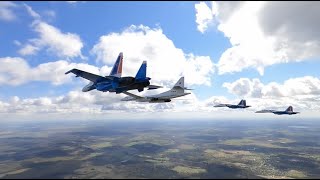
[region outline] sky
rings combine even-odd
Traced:
[[[319,62],[320,50],[320,25],[317,20],[320,15],[320,2],[233,2],[223,1],[131,2],[88,2],[84,1],[34,2],[23,1],[17,2],[1,1],[0,6],[0,119],[7,119],[118,119],[184,119],[205,118],[209,119],[238,118],[254,119],[261,118],[289,118],[267,114],[254,114],[256,110],[269,109],[284,110],[291,105],[295,111],[300,111],[300,114],[290,118],[319,118],[320,95]],[[181,76],[185,76],[185,86],[193,89],[192,94],[173,100],[169,103],[144,103],[119,101],[126,95],[98,91],[82,92],[81,89],[90,82],[70,74],[64,75],[69,69],[76,68],[104,76],[108,75],[120,51],[124,56],[122,76],[134,76],[143,61],[147,61],[147,76],[151,78],[151,83],[165,87],[160,89],[140,92],[136,91],[130,92],[141,95],[150,95],[169,90]],[[226,108],[216,108],[212,106],[221,103],[238,104],[241,99],[245,99],[252,107],[242,110],[234,110]]]

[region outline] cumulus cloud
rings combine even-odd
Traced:
[[[263,85],[260,81],[259,79],[254,79],[251,81],[250,79],[246,78],[241,78],[236,81],[231,83],[224,83],[223,86],[224,87],[228,89],[228,92],[242,97],[248,97],[246,96],[255,97],[262,97],[262,91]]]
[[[30,16],[34,18],[34,20],[31,25],[31,27],[39,36],[36,38],[29,39],[27,43],[23,44],[18,53],[23,56],[30,55],[36,55],[40,50],[45,49],[49,52],[61,58],[68,58],[66,59],[77,57],[84,59],[85,57],[82,55],[81,50],[83,46],[83,43],[81,39],[78,34],[67,32],[68,33],[61,32],[61,30],[43,21],[41,16],[29,6],[27,4],[23,4],[27,11]],[[55,12],[51,10],[47,10],[43,12],[48,18],[52,18],[55,16]]]
[[[33,39],[29,39],[27,44],[26,44],[18,51],[22,55],[30,55],[34,54],[41,49],[46,48],[47,51],[54,54],[61,58],[72,58],[77,57],[84,58],[81,52],[83,45],[82,41],[78,35],[73,33],[63,33],[57,28],[44,22],[39,20],[35,20],[32,24],[33,30],[38,33],[39,37]]]
[[[0,20],[8,21],[12,21],[16,19],[17,18],[13,11],[13,8],[16,8],[17,6],[15,3],[11,2],[2,1],[1,3],[0,1]]]
[[[217,27],[219,31],[223,32],[225,36],[229,38],[232,47],[227,49],[221,56],[217,65],[219,74],[239,72],[247,68],[255,68],[262,76],[265,67],[275,64],[302,61],[312,58],[319,57],[320,41],[318,34],[320,26],[316,22],[320,9],[319,2],[295,2],[291,3],[285,2],[237,2],[218,2],[211,3],[212,9],[216,9],[216,13],[212,14],[212,21],[216,20],[218,23]]]
[[[267,116],[251,116],[254,111],[268,108],[284,110],[288,105],[292,105],[295,110],[311,110],[315,111],[319,106],[316,102],[312,102],[310,108],[310,104],[306,103],[304,99],[299,102],[295,99],[289,98],[263,98],[248,98],[247,103],[252,106],[251,108],[237,111],[227,108],[214,108],[213,105],[221,103],[228,103],[237,104],[240,99],[235,99],[231,100],[222,96],[213,96],[200,102],[193,94],[189,99],[192,103],[187,103],[183,101],[175,100],[169,103],[147,103],[129,102],[119,101],[125,96],[124,94],[104,93],[97,91],[83,92],[79,89],[71,91],[65,95],[52,97],[24,98],[20,98],[16,96],[12,97],[6,102],[0,100],[0,116],[10,117],[16,119],[19,117],[31,117],[33,121],[37,117],[43,120],[60,118],[67,119],[124,119],[167,119],[189,119],[200,118],[219,119],[252,118],[256,119],[260,117],[264,118]],[[313,117],[307,114],[302,114],[303,117]],[[43,114],[47,116],[40,116]]]
[[[124,52],[123,76],[135,76],[141,64],[145,59],[148,63],[147,76],[152,78],[152,82],[168,86],[172,85],[178,80],[180,76],[185,76],[186,85],[210,85],[211,75],[213,72],[213,64],[209,56],[196,56],[192,54],[186,54],[180,49],[175,47],[174,43],[169,38],[165,36],[160,28],[153,29],[142,25],[138,26],[132,25],[119,33],[111,33],[100,37],[99,42],[95,45],[91,51],[91,53],[97,56],[97,60],[111,66],[115,61],[115,59],[120,52]]]
[[[210,24],[213,20],[213,15],[216,14],[216,9],[212,9],[212,10],[207,6],[205,2],[201,2],[197,4],[195,4],[196,13],[196,17],[197,29],[202,33],[204,33],[207,29]],[[214,5],[213,7],[215,7]]]
[[[50,82],[54,85],[60,85],[71,81],[72,75],[66,75],[64,73],[73,68],[77,68],[86,71],[100,75],[104,75],[106,71],[110,71],[111,67],[105,66],[98,68],[94,66],[88,64],[82,63],[69,63],[68,61],[62,60],[40,64],[35,67],[30,67],[27,61],[21,58],[17,57],[5,57],[0,59],[0,83],[6,85],[13,85],[15,86],[27,83],[31,81],[46,81]]]
[[[247,98],[251,101],[255,102],[256,107],[272,108],[281,106],[283,108],[290,105],[303,109],[315,109],[320,108],[319,104],[320,96],[320,79],[315,77],[309,76],[305,76],[303,77],[287,79],[283,84],[272,82],[265,84],[261,83],[259,79],[256,78],[251,80],[247,78],[241,78],[234,82],[230,83],[224,83],[223,86],[227,88],[229,92],[242,98]]]
[[[20,54],[25,56],[26,55],[35,55],[40,49],[39,47],[29,44],[27,44],[23,46],[18,52]]]
[[[65,95],[52,97],[48,97],[28,98],[23,99],[16,96],[12,97],[6,102],[0,101],[0,113],[27,113],[32,114],[43,113],[64,114],[62,113],[70,114],[75,113],[94,114],[99,115],[109,113],[113,113],[117,115],[121,115],[123,113],[134,113],[138,112],[141,113],[164,112],[169,112],[175,107],[174,103],[163,103],[157,104],[149,103],[127,102],[121,101],[125,94],[105,93],[97,91],[83,92],[79,89],[80,90],[74,90],[69,92]]]
[[[234,82],[230,83],[224,83],[223,86],[227,88],[230,93],[240,96],[253,97],[258,97],[256,98],[265,97],[272,97],[276,98],[281,97],[290,97],[300,95],[320,95],[320,79],[315,77],[309,76],[303,76],[305,77],[293,78],[287,80],[282,84],[272,82],[265,85],[261,83],[259,79],[256,78],[251,80],[247,78],[241,78]]]

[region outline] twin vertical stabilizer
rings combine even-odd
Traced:
[[[116,61],[109,75],[110,76],[121,77],[122,73],[123,56],[123,54],[124,53],[120,52]]]

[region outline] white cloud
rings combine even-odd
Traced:
[[[17,7],[17,5],[15,3],[11,2],[2,1],[1,3],[0,1],[0,20],[8,21],[12,21],[16,19],[17,18],[12,9]]]
[[[55,18],[56,16],[56,15],[55,11],[51,10],[46,10],[45,9],[44,14],[50,18]]]
[[[113,113],[113,115],[118,116],[124,113],[133,113],[137,112],[141,113],[164,112],[169,112],[176,106],[172,103],[158,104],[145,103],[129,102],[119,101],[126,95],[122,94],[108,93],[98,92],[100,91],[81,92],[81,90],[74,90],[62,96],[50,97],[28,98],[22,99],[16,96],[10,98],[8,102],[4,102],[0,101],[1,113],[28,113],[33,116],[39,113],[51,113],[51,115],[58,115],[78,113],[88,114],[86,115],[92,114],[92,118],[96,115],[101,117],[106,115],[108,116],[104,118],[111,118],[110,113]]]
[[[38,33],[39,37],[34,39],[30,39],[28,43],[23,46],[18,52],[22,55],[28,55],[35,54],[39,50],[45,48],[50,52],[56,55],[61,58],[72,58],[77,57],[84,58],[81,52],[83,45],[82,41],[78,35],[73,33],[64,33],[55,27],[42,21],[36,20],[32,24],[34,31]]]
[[[29,15],[36,19],[40,19],[41,17],[38,13],[34,11],[31,7],[26,4],[23,4],[25,8],[26,8]]]
[[[208,26],[212,23],[213,19],[213,15],[216,14],[215,10],[217,9],[212,9],[212,10],[207,6],[205,2],[201,2],[197,4],[195,4],[196,14],[196,23],[198,24],[197,29],[202,33],[203,33],[207,30]]]
[[[104,75],[105,71],[112,68],[105,66],[101,67],[100,69],[94,66],[82,63],[69,63],[68,61],[62,60],[40,64],[35,67],[31,67],[24,59],[16,57],[5,57],[0,59],[0,83],[4,85],[13,85],[15,86],[27,83],[31,81],[48,81],[55,85],[60,85],[71,81],[72,75],[65,75],[65,72],[72,69],[72,68],[76,68],[93,73],[98,74]]]
[[[236,81],[231,83],[224,83],[223,86],[227,88],[229,93],[235,94],[242,97],[262,97],[262,91],[263,85],[260,81],[259,79],[254,79],[251,81],[250,79],[246,78],[241,78]]]
[[[23,46],[18,52],[20,54],[25,56],[26,55],[35,55],[40,49],[40,48],[30,44],[27,44]]]
[[[274,82],[269,83],[266,85],[260,82],[260,80],[256,78],[252,80],[245,78],[241,78],[234,82],[230,83],[224,83],[223,86],[227,88],[229,92],[239,96],[256,97],[258,98],[263,97],[272,97],[276,98],[281,97],[290,97],[300,95],[320,95],[320,79],[310,76],[303,76],[305,77],[293,78],[286,80],[283,84],[279,84]]]
[[[99,42],[95,45],[91,51],[91,53],[97,55],[97,60],[112,66],[120,51],[124,53],[123,76],[135,76],[143,60],[147,60],[148,64],[147,75],[152,78],[151,82],[154,84],[158,83],[170,87],[178,80],[180,76],[185,76],[186,85],[200,84],[210,85],[211,75],[213,71],[213,64],[209,56],[196,56],[192,54],[186,54],[180,49],[175,47],[174,43],[164,35],[161,29],[159,28],[152,29],[146,26],[141,25],[139,26],[132,25],[120,33],[111,33],[107,35],[101,36]]]
[[[227,88],[229,92],[242,98],[246,98],[248,103],[248,100],[253,101],[256,108],[274,108],[278,107],[285,108],[290,105],[302,109],[309,109],[314,110],[320,108],[319,104],[320,96],[320,79],[315,77],[309,76],[305,76],[303,77],[287,79],[283,84],[272,82],[265,84],[261,83],[259,79],[256,78],[251,80],[247,78],[241,78],[234,82],[230,83],[224,83],[223,86]]]
[[[13,43],[17,46],[21,46],[22,45],[20,41],[16,40],[14,40]]]
[[[83,45],[81,38],[77,34],[66,32],[68,33],[63,33],[57,28],[43,21],[41,16],[36,12],[31,7],[26,4],[23,4],[27,11],[29,15],[35,19],[31,25],[31,26],[36,33],[38,33],[39,38],[28,39],[28,43],[24,44],[18,52],[19,54],[24,56],[29,55],[34,55],[38,53],[41,49],[45,49],[52,54],[56,55],[60,58],[70,58],[79,57],[83,59],[85,58],[81,52]],[[51,10],[47,10],[43,13],[50,18],[55,17],[55,12]]]
[[[87,1],[65,1],[69,4],[74,5],[81,3],[85,3]]]
[[[129,102],[119,101],[125,96],[124,94],[106,93],[97,91],[83,92],[79,89],[70,92],[65,95],[53,97],[49,97],[27,98],[23,99],[16,96],[12,97],[6,102],[0,101],[0,117],[6,117],[6,119],[15,119],[20,118],[33,120],[38,119],[45,120],[62,118],[66,120],[73,119],[91,119],[127,119],[125,120],[135,119],[192,119],[196,118],[201,119],[236,119],[251,119],[264,118],[268,117],[279,118],[267,114],[263,116],[256,115],[253,111],[269,108],[283,110],[289,105],[293,106],[295,111],[303,111],[297,118],[306,117],[316,117],[319,106],[316,101],[306,103],[306,99],[299,100],[285,97],[283,98],[247,98],[247,104],[253,106],[249,108],[241,110],[235,110],[227,108],[218,108],[212,107],[216,104],[223,103],[228,103],[237,104],[241,99],[230,100],[222,96],[213,96],[200,102],[193,94],[189,96],[184,96],[189,100],[185,101],[180,101],[176,99],[169,103],[147,103]]]
[[[301,61],[311,58],[319,57],[320,53],[320,40],[318,34],[320,27],[317,22],[320,10],[319,2],[295,2],[291,3],[285,2],[237,2],[239,3],[217,1],[219,2],[212,2],[212,9],[218,9],[212,16],[212,21],[216,20],[218,23],[218,29],[228,37],[232,46],[223,53],[218,63],[219,74],[238,72],[248,68],[255,68],[262,76],[265,67],[275,64]]]

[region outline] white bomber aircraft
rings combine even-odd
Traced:
[[[153,103],[170,102],[172,98],[175,98],[187,95],[192,93],[185,93],[184,90],[193,90],[184,87],[184,77],[181,77],[178,81],[174,86],[173,88],[168,91],[159,94],[148,96],[139,96],[128,92],[126,91],[122,93],[129,95],[122,99],[120,100],[122,101],[129,101],[146,102]]]

